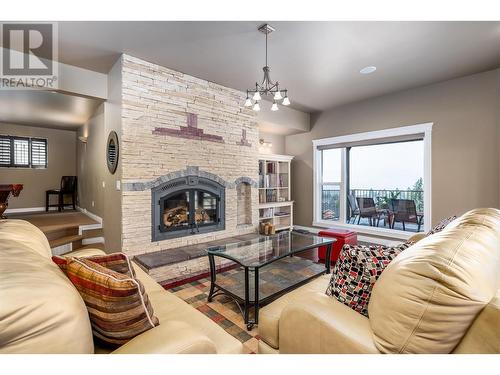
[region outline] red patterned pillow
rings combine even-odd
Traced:
[[[409,243],[404,243],[394,247],[381,246],[360,246],[344,245],[334,269],[332,275],[326,294],[335,298],[340,302],[344,304],[363,315],[368,316],[368,304],[373,286],[387,265],[401,252],[412,245]]]

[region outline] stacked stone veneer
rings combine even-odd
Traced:
[[[120,152],[122,172],[122,231],[123,251],[130,255],[144,254],[256,231],[258,224],[258,191],[254,183],[258,178],[258,130],[254,112],[241,106],[245,98],[244,93],[135,58],[124,54],[122,62],[122,131]],[[226,183],[226,221],[225,230],[211,233],[183,237],[156,242],[151,242],[151,187],[164,180],[184,173],[213,174]],[[206,269],[206,258],[200,258],[183,264],[180,269],[171,268],[171,274],[157,275],[157,279],[168,280]],[[251,189],[245,188],[244,204],[250,208],[250,217],[240,218],[248,225],[238,225],[238,214],[243,215],[242,210],[238,210],[237,185],[244,182],[254,184]]]

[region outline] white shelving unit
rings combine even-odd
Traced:
[[[294,156],[271,154],[261,154],[259,157],[259,222],[270,222],[275,225],[277,231],[293,229],[293,201],[291,201],[291,192],[290,188],[291,184],[291,161]]]

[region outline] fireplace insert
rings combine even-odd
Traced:
[[[188,176],[169,181],[157,187],[152,190],[152,225],[152,241],[157,241],[172,238],[210,232],[225,229],[224,191],[224,187],[216,182],[199,176]]]

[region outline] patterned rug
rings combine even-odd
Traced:
[[[259,338],[258,333],[258,327],[254,327],[251,331],[247,331],[240,310],[234,301],[228,297],[223,295],[215,297],[213,301],[209,303],[207,301],[209,291],[210,281],[209,277],[194,281],[169,289],[174,294],[204,314],[219,325],[227,332],[244,344],[244,353],[251,354],[257,353],[258,342]],[[223,275],[231,275],[237,271],[228,271]]]
[[[245,353],[257,353],[259,336],[258,331],[258,325],[251,330],[247,332],[241,312],[237,304],[233,299],[222,294],[215,297],[212,302],[208,303],[207,298],[209,292],[210,278],[204,278],[199,280],[190,282],[174,287],[169,290],[214,321],[243,344]],[[324,264],[316,263],[316,259],[310,259],[303,256],[295,256],[281,259],[266,266],[261,269],[259,278],[260,282],[260,298],[264,298],[295,285],[300,281],[304,281],[324,271]],[[217,283],[223,286],[237,295],[244,296],[244,283],[242,270],[238,268],[217,274]],[[253,272],[250,272],[249,294],[252,298],[254,290]],[[253,319],[253,308],[249,315]]]

